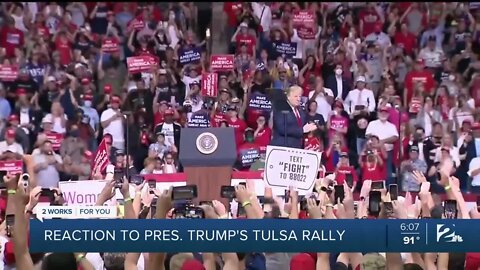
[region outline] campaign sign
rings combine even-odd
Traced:
[[[102,180],[88,180],[86,181],[77,181],[59,182],[59,187],[62,191],[64,199],[67,205],[82,206],[95,206],[98,196],[101,192],[107,182],[108,181]],[[115,205],[117,199],[122,199],[123,197],[118,189],[116,189],[114,197],[110,200],[105,203],[108,205]],[[135,194],[135,189],[131,184],[130,189],[130,194]]]
[[[249,149],[243,149],[239,151],[239,155],[242,166],[245,167],[251,166],[254,162],[260,158],[260,153],[259,149],[253,148]]]
[[[9,82],[15,81],[17,79],[18,75],[18,66],[16,65],[0,65],[0,81]]]
[[[144,21],[140,19],[134,18],[134,19],[130,21],[127,25],[127,28],[130,30],[134,29],[135,30],[143,30],[141,29],[145,28],[145,23]]]
[[[127,65],[129,73],[133,73],[150,72],[152,68],[152,66],[158,65],[158,59],[156,56],[150,55],[142,55],[140,56],[128,57],[127,60]]]
[[[201,53],[200,50],[200,48],[196,47],[193,48],[188,50],[180,50],[179,56],[179,60],[180,64],[184,65],[187,64],[195,63],[199,62]]]
[[[321,152],[316,152],[308,150],[267,145],[264,180],[268,185],[275,187],[283,187],[287,188],[291,186],[295,187],[300,190],[312,190],[313,186],[315,182],[318,170],[321,164]]]
[[[63,134],[57,133],[47,133],[46,136],[47,140],[51,141],[53,150],[56,151],[58,151],[60,148],[62,141],[63,143],[64,136]]]
[[[250,95],[250,99],[248,104],[248,108],[250,109],[257,110],[266,111],[270,112],[272,109],[272,104],[271,102],[266,95],[257,92]]]
[[[118,43],[117,39],[113,38],[105,38],[102,44],[102,51],[108,53],[116,52],[119,50]]]
[[[420,112],[422,106],[422,102],[419,98],[414,97],[411,101],[409,107],[409,113],[416,114]]]
[[[23,161],[21,160],[18,160],[14,161],[0,161],[0,171],[6,171],[7,173],[14,174],[19,174],[23,173]]]
[[[273,44],[273,48],[274,46],[276,52],[279,54],[292,57],[296,55],[297,43],[291,42],[274,42]]]
[[[216,73],[204,73],[203,75],[202,73],[201,86],[201,92],[202,96],[217,97],[218,93],[218,74]]]
[[[211,58],[211,70],[218,71],[230,71],[234,69],[234,56],[235,55],[232,54],[228,55],[212,55]]]
[[[188,127],[191,128],[206,128],[210,127],[210,121],[208,113],[197,113],[199,114],[193,113],[188,123]]]
[[[298,36],[302,39],[315,39],[315,15],[313,12],[309,11],[300,11],[295,13],[294,12],[293,21],[293,25],[297,30]]]

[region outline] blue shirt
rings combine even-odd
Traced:
[[[0,98],[0,118],[3,119],[7,119],[9,115],[10,115],[12,110],[10,104],[5,98],[1,97]]]

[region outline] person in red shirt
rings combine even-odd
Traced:
[[[406,23],[402,23],[399,31],[396,32],[394,37],[394,41],[398,46],[403,48],[406,55],[412,56],[413,57],[414,50],[416,47],[417,40],[415,36],[416,35],[414,35],[408,31],[408,27]]]
[[[322,152],[324,147],[323,146],[323,142],[322,140],[318,135],[317,129],[308,133],[304,140],[304,149],[318,152]]]
[[[10,16],[7,20],[7,25],[2,28],[0,32],[0,47],[5,48],[7,58],[15,57],[15,49],[17,48],[21,49],[24,45],[24,33],[20,30],[15,27],[15,21]]]
[[[227,14],[228,18],[228,38],[231,38],[235,32],[238,24],[238,18],[242,11],[242,3],[240,2],[224,2],[224,12]]]
[[[331,111],[329,119],[327,121],[327,125],[328,133],[329,137],[332,137],[338,134],[342,137],[345,142],[346,142],[346,135],[348,128],[349,123],[349,119],[342,114],[344,108],[343,104],[341,100],[338,100],[334,102],[333,106],[333,110]]]
[[[244,135],[244,141],[241,145],[237,147],[238,163],[239,167],[241,171],[248,171],[253,163],[260,158],[260,146],[254,142],[254,132],[251,128],[246,128]]]
[[[249,24],[242,22],[235,33],[232,37],[231,42],[233,42],[236,44],[237,52],[238,53],[241,46],[239,45],[244,44],[247,46],[247,51],[250,55],[254,55],[255,48],[256,44],[256,37],[248,33],[248,25]]]
[[[60,31],[57,36],[56,40],[55,41],[55,47],[56,49],[59,53],[60,59],[60,63],[65,66],[70,64],[72,60],[72,51],[71,44],[67,37],[66,33],[64,31]]]
[[[362,175],[362,183],[364,180],[381,181],[385,181],[386,177],[386,172],[384,168],[384,163],[382,159],[378,156],[377,156],[373,150],[368,150],[366,153],[366,159],[364,162],[361,157],[360,160],[360,164]]]
[[[227,122],[229,127],[234,127],[235,139],[237,147],[241,145],[244,141],[244,133],[247,128],[247,125],[244,120],[238,118],[238,114],[237,107],[233,105],[230,105],[227,110],[228,116]]]
[[[357,182],[358,182],[358,177],[354,167],[350,165],[348,152],[342,150],[340,153],[340,159],[337,165],[335,172],[335,179],[338,185],[342,185],[345,182],[347,174],[351,174],[353,178],[353,183],[352,187],[355,187]]]
[[[368,2],[367,4],[367,8],[363,10],[361,10],[359,14],[360,30],[360,35],[361,37],[365,37],[374,32],[375,25],[380,22],[383,23],[381,18],[375,8],[376,3],[374,2]]]
[[[424,69],[424,61],[421,59],[417,59],[416,63],[414,66],[414,70],[408,72],[405,78],[405,89],[403,95],[403,100],[404,104],[409,104],[413,96],[415,88],[418,83],[422,84],[425,92],[430,95],[432,94],[435,86],[435,83],[433,75],[431,71]]]
[[[272,131],[269,127],[264,124],[266,124],[266,120],[265,116],[261,115],[257,118],[257,128],[254,133],[254,142],[260,147],[260,151],[262,152],[266,152],[266,148],[270,143],[272,135]]]

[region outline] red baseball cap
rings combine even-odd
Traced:
[[[301,253],[292,257],[291,261],[290,262],[290,269],[293,270],[315,270],[316,268],[316,264],[314,259],[307,253]]]
[[[15,130],[11,128],[7,129],[6,133],[6,137],[9,138],[15,138]]]
[[[183,270],[205,270],[205,268],[203,264],[197,260],[193,259],[187,259],[182,265],[180,269]]]
[[[93,100],[93,96],[90,94],[85,94],[83,97],[84,100],[88,101],[92,101]]]
[[[85,158],[89,159],[93,157],[93,153],[91,151],[87,150],[84,152],[84,154]]]
[[[112,96],[111,99],[111,103],[117,103],[117,104],[121,103],[121,101],[120,97],[116,96]]]
[[[24,95],[28,92],[23,88],[19,88],[16,90],[16,94],[19,95]]]
[[[8,120],[9,122],[14,121],[18,121],[19,119],[19,117],[15,114],[11,114],[8,118]]]
[[[170,109],[165,110],[164,115],[174,115],[174,111],[173,110],[169,108]]]
[[[424,64],[424,60],[422,58],[418,58],[416,61],[417,64],[419,64],[423,65]]]
[[[112,90],[112,86],[110,84],[106,84],[104,87],[104,93],[107,94],[111,94]]]
[[[83,78],[81,81],[81,83],[85,85],[90,83],[90,79],[88,78]]]

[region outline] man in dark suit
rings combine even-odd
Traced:
[[[350,84],[347,80],[342,77],[343,72],[342,67],[341,65],[337,65],[335,68],[335,74],[328,76],[325,82],[325,87],[331,89],[334,95],[335,100],[336,99],[340,99],[345,100],[349,91],[351,90]]]
[[[273,113],[273,137],[271,141],[271,145],[295,148],[303,148],[303,134],[311,131],[317,128],[315,124],[306,124],[306,114],[300,107],[300,103],[303,90],[300,86],[292,86],[286,90],[286,99],[282,102],[275,103]]]
[[[166,144],[172,144],[172,143],[179,149],[181,126],[173,121],[173,117],[174,113],[172,109],[171,110],[170,108],[165,111],[164,116],[164,123],[157,125],[154,130],[154,134],[159,134],[157,133],[163,132],[165,135],[165,140]]]

